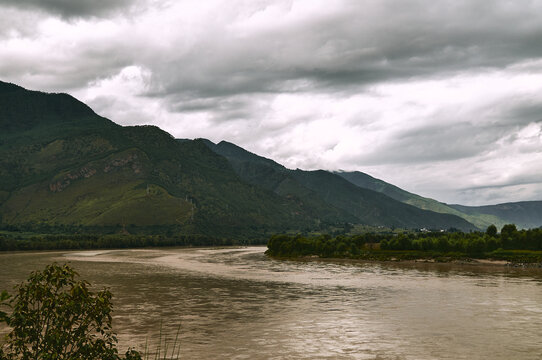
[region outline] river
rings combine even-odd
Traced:
[[[172,338],[180,325],[181,341],[181,359],[373,359],[408,360],[441,359],[542,359],[542,272],[538,270],[510,269],[504,267],[464,266],[445,264],[417,264],[280,261],[266,258],[263,246],[250,248],[114,250],[0,254],[0,289],[9,289],[26,278],[31,270],[40,269],[52,262],[69,263],[87,280],[97,288],[108,287],[114,295],[114,328],[119,336],[119,346],[124,349],[130,346],[142,349],[147,341],[151,348],[156,345],[160,330]]]

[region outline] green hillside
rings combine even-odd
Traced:
[[[3,226],[66,225],[96,226],[125,225],[174,227],[177,231],[215,236],[261,236],[265,233],[314,226],[315,220],[296,201],[281,198],[277,195],[242,182],[226,159],[212,152],[201,140],[178,142],[165,132],[154,126],[121,127],[97,115],[84,104],[65,94],[48,94],[27,90],[11,84],[0,83],[0,213]]]
[[[207,141],[208,146],[219,154],[224,156],[228,159],[239,176],[246,181],[257,186],[271,190],[284,197],[296,197],[322,209],[336,209],[339,213],[346,214],[353,222],[377,226],[384,226],[410,228],[422,228],[445,229],[452,227],[465,230],[474,229],[474,226],[463,219],[456,216],[425,211],[393,199],[378,192],[358,187],[335,174],[325,171],[314,171],[290,170],[273,161],[251,153],[233,144],[223,141],[217,144]]]
[[[332,205],[322,199],[313,191],[305,187],[293,178],[291,172],[283,166],[269,159],[264,158],[249,152],[234,144],[225,141],[215,144],[207,140],[201,140],[210,148],[218,154],[226,158],[240,178],[246,182],[257,187],[271,192],[277,195],[282,199],[295,202],[319,224],[324,223],[328,224],[350,222],[354,223],[360,220],[343,210]]]
[[[310,189],[316,192],[331,204],[345,210],[354,215],[364,224],[410,228],[447,229],[451,227],[463,230],[471,230],[475,227],[463,219],[454,215],[442,214],[418,208],[393,199],[381,193],[359,187],[332,173],[321,170],[315,171],[294,170],[294,175],[297,180]]]

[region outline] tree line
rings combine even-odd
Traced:
[[[439,232],[388,234],[364,234],[352,236],[341,235],[334,237],[323,235],[312,237],[280,234],[272,236],[269,240],[267,254],[280,257],[292,257],[315,256],[326,258],[366,258],[370,254],[389,252],[410,251],[419,254],[436,253],[441,254],[454,253],[459,256],[484,257],[489,254],[498,255],[509,250],[542,251],[542,229],[518,230],[514,224],[508,224],[503,227],[499,233],[494,225],[489,226],[485,232]]]
[[[0,234],[0,251],[48,250],[100,249],[119,248],[167,247],[182,246],[222,246],[263,244],[265,241],[257,239],[253,240],[241,240],[225,238],[217,238],[201,235],[179,235],[175,236],[155,235],[125,235],[121,234],[103,235],[88,235],[82,234],[66,235],[62,234],[36,235],[25,238],[19,236],[3,235]]]
[[[385,240],[380,243],[380,248],[384,250],[414,250],[448,252],[459,252],[469,254],[477,254],[494,251],[498,249],[511,250],[542,250],[542,229],[517,230],[515,224],[509,224],[502,227],[500,234],[497,233],[497,228],[493,225],[489,226],[485,233],[481,232],[461,233],[463,232],[449,233],[424,233],[416,235],[411,234],[407,235],[402,234],[390,239]]]

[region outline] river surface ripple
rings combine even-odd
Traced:
[[[41,269],[50,262],[68,262],[97,288],[108,287],[114,294],[115,313],[114,324],[121,348],[133,347],[143,349],[147,340],[151,349],[156,345],[160,330],[171,339],[180,325],[181,359],[454,359],[542,359],[542,272],[500,267],[477,267],[425,264],[353,263],[281,261],[266,258],[263,247],[203,249],[118,250],[0,254],[0,289],[10,288],[26,278],[30,270]]]

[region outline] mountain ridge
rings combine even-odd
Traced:
[[[350,172],[340,171],[335,173],[358,186],[368,188],[385,194],[395,199],[420,208],[442,213],[447,213],[459,216],[474,224],[480,229],[484,229],[491,225],[495,225],[500,228],[506,224],[514,223],[521,228],[532,228],[542,226],[542,201],[537,201],[519,202],[480,206],[469,206],[454,204],[446,204],[433,199],[424,197],[411,193],[400,188],[364,173],[358,171]],[[527,211],[520,206],[525,203],[530,203],[531,205]],[[515,213],[514,209],[518,210],[521,215]],[[515,204],[519,205],[514,207]]]
[[[397,201],[383,194],[371,190],[358,187],[333,173],[324,170],[306,171],[298,169],[291,170],[271,160],[249,152],[236,145],[223,141],[217,144],[209,141],[205,143],[219,154],[227,158],[239,176],[249,183],[269,189],[277,192],[282,181],[290,181],[299,189],[305,189],[310,191],[310,196],[341,210],[356,218],[360,222],[376,226],[392,226],[414,228],[442,228],[446,223],[450,227],[455,227],[466,230],[475,228],[465,220],[446,214],[439,214],[428,212]],[[290,191],[284,190],[281,195],[288,196]]]
[[[324,170],[315,171],[291,170],[274,161],[250,152],[230,142],[222,141],[217,144],[205,139],[177,139],[154,125],[121,126],[97,114],[88,106],[68,94],[52,94],[27,90],[14,84],[0,82],[0,206],[0,225],[24,228],[44,226],[100,227],[116,229],[144,229],[149,232],[164,231],[186,234],[239,238],[260,237],[282,231],[323,231],[352,224],[418,229],[422,227],[436,229],[458,228],[466,231],[476,229],[464,216],[477,217],[476,213],[450,208],[465,216],[428,211],[398,200],[384,193],[359,186],[341,176]],[[398,194],[402,189],[395,187]]]
[[[179,144],[170,134],[154,126],[120,126],[98,115],[74,98],[63,94],[51,94],[29,91],[7,84],[10,91],[3,92],[18,96],[0,96],[1,133],[0,138],[0,212],[2,225],[23,228],[34,226],[114,226],[122,228],[128,225],[167,226],[183,233],[194,233],[212,236],[261,236],[265,233],[312,226],[314,222],[297,203],[278,198],[273,194],[255,188],[240,181],[226,160],[213,152],[198,139]],[[62,114],[62,108],[69,110]]]

